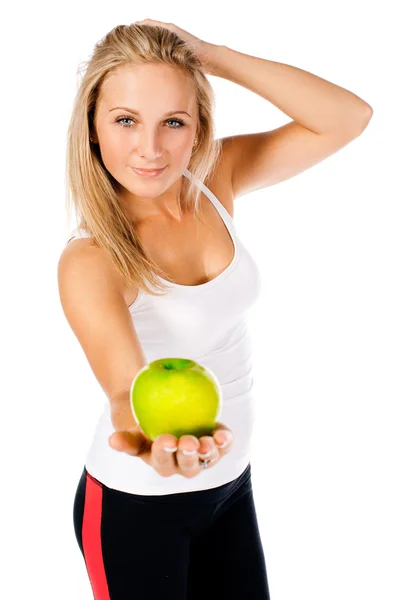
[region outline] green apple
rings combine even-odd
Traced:
[[[178,438],[186,434],[191,434],[199,438],[204,435],[212,435],[222,410],[222,393],[220,385],[215,375],[211,370],[192,360],[183,358],[162,358],[146,364],[136,375],[131,385],[130,392],[130,404],[135,421],[149,438],[154,441],[157,436],[164,433],[170,433]]]

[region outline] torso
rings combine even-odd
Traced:
[[[159,223],[147,223],[143,225],[136,225],[135,230],[148,256],[165,272],[164,279],[173,280],[180,285],[195,286],[205,283],[213,279],[223,272],[233,260],[234,254],[234,247],[230,234],[217,210],[209,198],[201,191],[200,200],[200,205],[202,221],[197,221],[193,214],[187,215],[181,223],[172,223],[167,225]],[[211,178],[204,183],[218,199],[233,219],[233,212],[234,200],[231,189],[231,184],[222,168],[217,168]],[[138,293],[137,289],[130,289],[122,287],[122,291],[128,307],[136,300]]]
[[[148,255],[165,273],[164,279],[172,280],[181,285],[195,286],[208,282],[222,273],[233,260],[234,248],[231,237],[220,215],[209,198],[202,192],[200,196],[200,204],[202,219],[206,224],[197,220],[193,214],[186,217],[183,223],[167,225],[152,224],[136,228],[136,232]],[[231,186],[221,178],[217,183],[214,175],[213,180],[206,184],[233,218],[233,199],[230,193]],[[134,302],[137,296],[137,290],[128,290],[124,293],[128,306]]]

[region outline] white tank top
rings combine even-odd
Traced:
[[[252,257],[238,238],[232,218],[223,205],[205,185],[196,178],[196,183],[217,209],[233,241],[235,252],[232,262],[219,276],[203,284],[191,286],[172,283],[160,278],[170,288],[164,297],[155,297],[141,291],[129,308],[137,334],[148,362],[165,357],[179,357],[194,360],[213,371],[220,383],[223,397],[223,406],[219,421],[232,429],[235,439],[233,449],[215,465],[204,470],[197,476],[190,479],[177,473],[167,478],[161,476],[150,466],[140,459],[112,449],[107,440],[114,431],[110,416],[110,404],[107,398],[95,429],[85,462],[86,469],[95,478],[110,488],[129,493],[144,495],[162,495],[210,489],[232,481],[243,473],[251,459],[251,446],[254,418],[254,408],[252,366],[252,347],[246,321],[246,313],[259,296],[261,286],[260,273]],[[84,230],[74,229],[68,240],[78,237],[90,237]],[[184,175],[189,178],[193,177],[190,171],[185,170]]]

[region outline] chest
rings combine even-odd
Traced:
[[[234,245],[230,234],[220,214],[210,199],[202,191],[200,199],[200,220],[193,215],[189,217],[182,223],[167,225],[154,223],[138,229],[137,234],[147,254],[164,272],[164,279],[183,285],[194,286],[203,284],[217,277],[227,268],[234,258]],[[208,186],[228,212],[233,218],[233,199],[230,195],[228,186],[218,186],[209,184]],[[129,306],[136,299],[137,291],[127,291],[126,298]]]

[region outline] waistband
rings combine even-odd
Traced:
[[[204,490],[193,491],[162,495],[141,495],[124,492],[110,488],[96,479],[84,469],[85,475],[108,490],[108,493],[128,497],[133,501],[144,504],[152,503],[157,504],[175,504],[196,505],[213,504],[218,503],[242,488],[244,493],[252,489],[251,474],[251,464],[249,463],[241,475],[232,481],[217,487]]]

